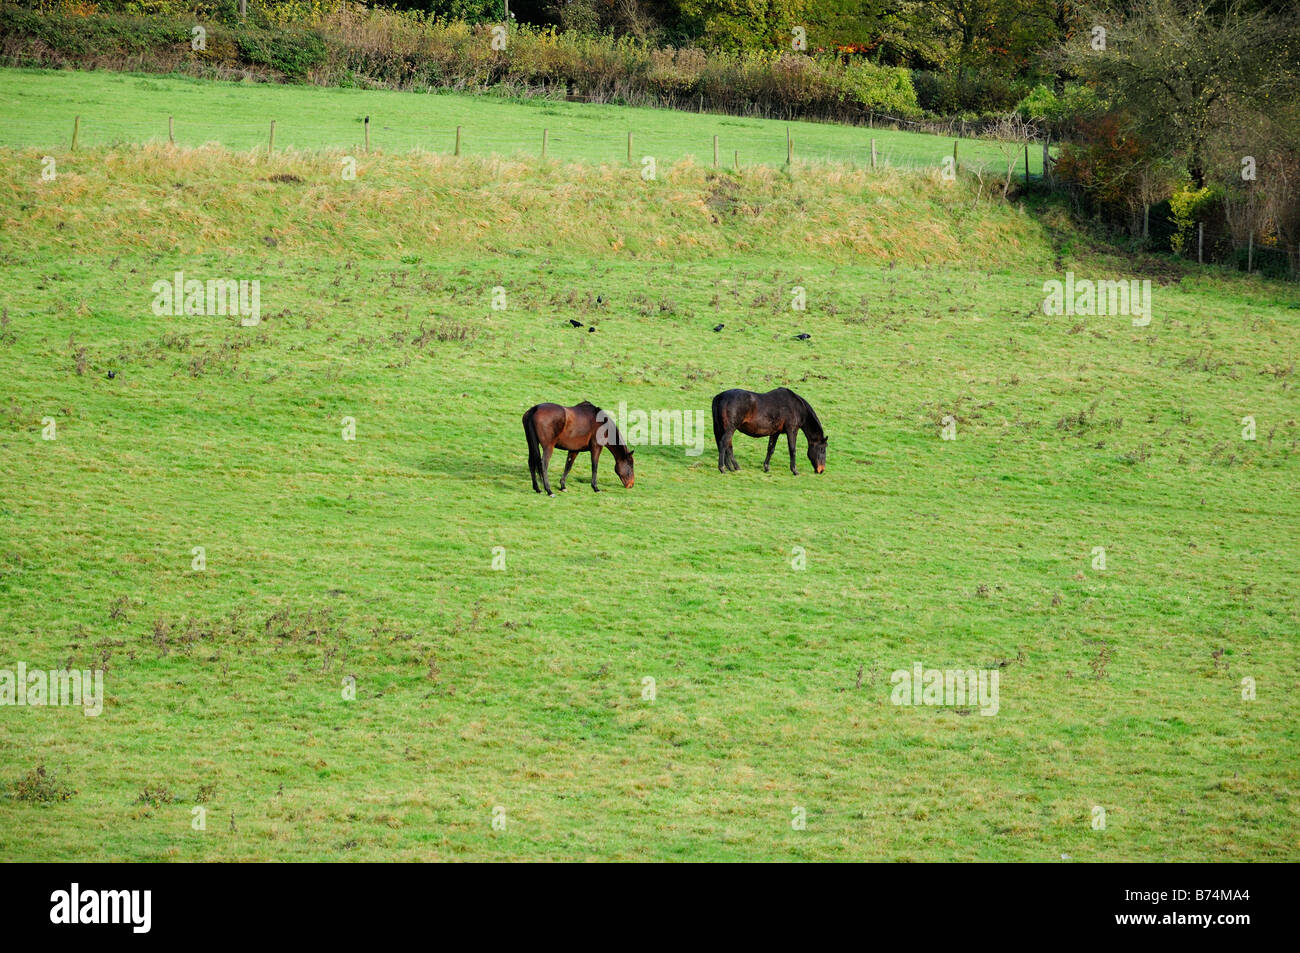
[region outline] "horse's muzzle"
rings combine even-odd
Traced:
[[[822,474],[825,470],[825,465],[819,465],[815,467],[815,472],[818,474]]]

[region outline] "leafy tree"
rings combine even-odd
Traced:
[[[493,21],[501,19],[504,9],[502,0],[384,0],[384,3],[372,3],[371,6],[383,6],[401,10],[417,11],[446,19],[461,19],[473,22]],[[512,12],[515,4],[511,2]]]
[[[791,48],[793,27],[807,28],[808,0],[679,0],[679,11],[684,20],[695,28],[708,45],[731,50]]]
[[[1083,19],[1095,27],[1078,33],[1063,49],[1060,62],[1067,70],[1097,84],[1137,132],[1158,150],[1180,155],[1197,189],[1206,184],[1212,138],[1223,135],[1235,114],[1272,111],[1277,103],[1294,98],[1299,77],[1300,38],[1294,17],[1275,16],[1267,6],[1242,2],[1209,2],[1205,0],[1129,0],[1126,14],[1116,15],[1101,7],[1085,8]]]
[[[898,5],[882,0],[809,0],[806,13],[810,47],[831,50],[845,48],[875,54],[892,23],[891,8]]]

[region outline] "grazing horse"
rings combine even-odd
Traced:
[[[615,471],[625,487],[630,489],[634,483],[633,451],[627,447],[612,418],[590,402],[584,401],[576,406],[567,407],[552,403],[541,403],[530,408],[522,417],[527,441],[530,473],[535,492],[543,492],[538,485],[539,476],[548,495],[553,497],[548,476],[549,463],[553,449],[557,446],[569,452],[559,488],[563,492],[570,471],[579,453],[590,452],[592,463],[591,488],[599,493],[597,482],[597,464],[602,448],[608,447],[615,458]]]
[[[732,436],[736,430],[753,437],[769,436],[769,445],[763,469],[767,472],[779,435],[784,433],[788,440],[791,472],[798,475],[795,462],[798,430],[803,430],[808,444],[807,455],[817,474],[824,472],[826,451],[828,439],[817,416],[807,401],[787,388],[778,388],[762,394],[739,389],[728,390],[713,397],[712,408],[715,439],[718,447],[720,472],[739,469],[732,445]]]

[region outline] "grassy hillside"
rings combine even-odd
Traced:
[[[1053,251],[1041,228],[1017,206],[974,202],[974,191],[944,183],[938,176],[817,166],[787,173],[760,167],[734,176],[684,162],[659,168],[655,181],[644,181],[638,168],[551,163],[423,155],[358,158],[355,181],[342,179],[342,154],[234,155],[218,148],[170,153],[165,145],[139,149],[56,156],[57,184],[41,182],[42,151],[22,150],[8,152],[21,174],[7,184],[18,215],[5,240],[15,255],[65,255],[116,248],[123,253],[153,254],[184,265],[188,254],[211,253],[248,278],[257,260],[328,256],[396,258],[544,252],[635,258],[710,259],[732,254],[762,256],[772,251],[831,262],[966,262],[998,265],[1047,264]]]
[[[1300,857],[1297,670],[1297,304],[1293,287],[1106,256],[1056,218],[991,201],[972,180],[815,166],[719,175],[689,163],[664,163],[655,183],[624,167],[405,154],[363,157],[355,181],[340,180],[338,153],[276,155],[159,147],[56,152],[58,179],[40,180],[44,146],[0,149],[0,454],[0,665],[104,667],[107,704],[99,718],[57,707],[0,710],[0,856],[27,859],[745,859],[1294,860]],[[738,474],[672,446],[638,448],[636,488],[620,488],[605,457],[600,495],[586,487],[587,462],[555,500],[531,492],[519,415],[538,400],[704,411],[718,390],[790,386],[813,402],[831,437],[826,474],[761,472],[762,442],[737,436]],[[184,275],[260,279],[262,322],[154,315],[152,283]],[[1153,318],[1044,316],[1044,280],[1126,276],[1133,267],[1153,280]],[[999,669],[1000,711],[891,705],[890,673],[913,666]],[[50,801],[16,785],[43,765]],[[141,112],[166,112],[128,78]],[[806,288],[807,311],[790,309],[794,287]]]
[[[785,164],[787,128],[793,138],[795,158],[870,165],[870,140],[876,138],[879,162],[902,167],[937,167],[953,150],[953,140],[926,134],[808,122],[791,122],[535,99],[509,100],[480,95],[430,94],[249,83],[216,83],[187,77],[90,72],[0,69],[0,106],[8,120],[0,126],[0,144],[62,150],[70,145],[74,117],[81,116],[80,145],[166,143],[172,116],[178,145],[198,146],[213,141],[235,150],[266,149],[271,121],[275,119],[277,148],[336,149],[360,154],[364,141],[364,118],[371,116],[371,148],[388,152],[453,152],[457,125],[462,127],[462,155],[540,155],[543,130],[549,130],[548,157],[559,161],[614,162],[627,159],[627,132],[633,132],[634,160],[651,155],[662,166],[690,157],[711,166],[713,135],[719,136],[720,164],[730,169],[738,153],[741,166]],[[961,142],[957,156],[963,163],[1005,173],[1008,160],[992,142],[970,138]],[[1031,174],[1041,174],[1041,149],[1029,156]],[[1018,175],[1024,175],[1024,153],[1010,150]]]

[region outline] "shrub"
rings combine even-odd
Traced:
[[[1082,191],[1098,206],[1125,206],[1138,187],[1136,176],[1147,152],[1140,140],[1116,116],[1108,115],[1088,124],[1080,141],[1063,146],[1056,165],[1056,174],[1064,181]]]
[[[250,0],[248,22],[237,19],[237,0],[105,0],[116,13],[83,15],[67,6],[81,0],[50,0],[46,14],[0,5],[0,42],[10,63],[51,66],[80,63],[208,73],[234,70],[274,79],[354,86],[484,88],[498,86],[515,92],[562,87],[594,100],[677,106],[703,98],[702,106],[735,113],[856,120],[878,112],[910,117],[921,113],[910,71],[840,58],[761,50],[707,52],[691,47],[653,48],[631,38],[512,25],[508,51],[492,51],[487,35],[493,24],[438,20],[424,15],[321,0]],[[209,22],[206,51],[190,50],[190,35],[197,9]],[[467,12],[478,0],[465,0]]]
[[[1053,138],[1071,138],[1078,134],[1083,123],[1098,116],[1104,108],[1104,103],[1093,88],[1083,84],[1072,83],[1067,85],[1059,98],[1050,88],[1042,84],[1035,86],[1016,106],[1016,111],[1023,119],[1040,122],[1047,127]]]
[[[313,31],[299,29],[273,30],[262,30],[254,28],[243,28],[236,33],[235,41],[240,54],[246,62],[270,68],[282,73],[287,79],[304,80],[310,70],[323,64],[326,58],[325,42],[321,35]]]
[[[912,79],[920,106],[928,112],[945,115],[952,115],[965,112],[982,113],[1006,112],[1014,108],[1023,92],[1004,76],[985,74],[970,67],[947,72],[912,70]]]
[[[649,52],[649,67],[646,74],[647,82],[655,92],[668,96],[678,96],[695,92],[704,73],[708,60],[703,51],[695,48],[676,49],[670,47]]]
[[[65,786],[54,774],[48,773],[44,766],[40,765],[14,784],[13,799],[20,801],[38,803],[49,803],[67,801],[78,792]]]
[[[147,805],[157,808],[175,802],[175,797],[167,787],[146,785],[136,799],[134,804]]]
[[[1198,222],[1204,222],[1217,215],[1221,216],[1222,191],[1216,186],[1208,186],[1198,189],[1186,185],[1174,191],[1169,200],[1170,216],[1175,229],[1170,239],[1171,248],[1177,254],[1189,253],[1194,243],[1192,236]]]
[[[1016,112],[1023,118],[1028,120],[1053,118],[1059,108],[1060,101],[1053,91],[1044,84],[1038,84],[1016,105]]]
[[[840,78],[841,91],[846,100],[853,103],[870,112],[889,112],[905,117],[919,116],[921,112],[910,72],[903,67],[882,67],[865,60],[858,60],[846,67]]]

